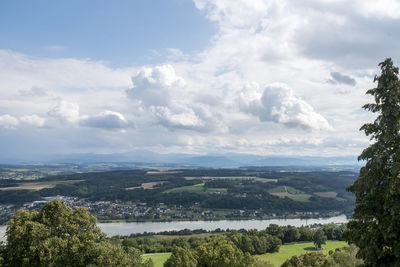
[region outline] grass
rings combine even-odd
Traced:
[[[146,254],[142,255],[142,258],[145,259],[151,258],[154,264],[154,267],[162,267],[165,261],[170,257],[171,253],[155,253],[151,254]]]
[[[195,184],[195,185],[179,187],[171,189],[164,191],[164,193],[171,193],[182,192],[186,191],[187,192],[200,193],[204,192],[204,183],[199,183],[201,184]]]
[[[258,258],[262,261],[268,261],[275,266],[280,266],[284,262],[291,257],[295,255],[299,255],[316,251],[312,242],[308,242],[306,243],[298,243],[294,244],[282,245],[279,252],[275,253],[269,253],[261,255],[254,256]],[[165,261],[170,257],[171,253],[154,253],[152,254],[145,254],[142,256],[144,259],[151,258],[153,261],[155,267],[162,267]],[[343,241],[327,241],[327,244],[323,246],[325,248],[322,250],[318,250],[328,255],[330,250],[333,250],[337,248],[347,247],[349,245]]]
[[[282,245],[279,252],[275,253],[268,253],[261,255],[256,255],[257,258],[263,261],[268,261],[275,266],[280,266],[284,262],[291,257],[295,255],[299,255],[312,252],[316,252],[314,245],[311,241],[306,243],[298,243],[294,244]],[[323,245],[324,250],[317,250],[322,252],[328,256],[330,250],[333,250],[337,248],[347,247],[349,245],[343,241],[327,241],[327,245]]]
[[[309,194],[307,194],[302,191],[292,187],[288,186],[277,186],[267,191],[272,195],[274,195],[282,198],[287,197],[288,197],[295,201],[304,202],[308,202],[311,195]]]

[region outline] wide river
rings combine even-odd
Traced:
[[[260,230],[264,229],[271,224],[276,224],[281,226],[288,225],[296,226],[298,227],[304,225],[304,226],[318,223],[322,224],[327,223],[344,223],[348,221],[345,215],[341,215],[335,217],[311,219],[280,219],[258,220],[230,220],[208,221],[183,221],[161,222],[141,222],[119,223],[99,223],[100,228],[110,237],[116,235],[129,235],[133,233],[154,232],[188,229],[192,230],[197,229],[214,230],[218,228],[223,229],[256,229]],[[4,240],[4,237],[6,226],[0,226],[0,241]]]

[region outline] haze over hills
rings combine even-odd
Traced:
[[[112,163],[121,163],[125,162],[134,163],[161,164],[178,166],[211,167],[232,167],[255,166],[360,166],[362,162],[358,162],[356,156],[327,157],[307,156],[274,156],[267,156],[235,153],[207,154],[203,155],[193,154],[174,153],[166,154],[157,153],[146,150],[135,150],[126,153],[104,154],[89,154],[91,153],[31,157],[27,156],[18,158],[10,158],[5,155],[0,155],[0,164],[36,164],[41,163],[45,164],[58,163],[73,163],[75,164],[84,163],[82,164],[107,162]]]

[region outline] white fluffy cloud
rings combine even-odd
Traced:
[[[8,114],[5,114],[0,116],[0,126],[7,129],[12,129],[16,127],[19,123],[18,119]]]
[[[222,122],[217,119],[218,114],[213,114],[208,105],[201,104],[197,103],[192,99],[191,90],[186,86],[183,78],[176,74],[174,67],[171,65],[163,65],[150,68],[144,68],[132,77],[133,87],[125,92],[131,100],[135,101],[150,114],[152,114],[154,119],[161,125],[169,129],[174,129],[191,130],[203,132],[211,131],[222,125]]]
[[[183,78],[176,75],[175,71],[172,65],[162,65],[151,68],[144,68],[139,71],[136,75],[132,77],[133,87],[127,91],[128,96],[132,99],[138,101],[146,106],[168,106],[171,99],[171,94],[175,90],[182,90],[184,83]]]
[[[74,123],[78,122],[79,118],[79,105],[76,103],[69,102],[62,100],[61,100],[47,113],[49,116],[57,118],[63,123]]]
[[[255,85],[252,86],[256,88],[253,92],[249,87],[240,94],[239,101],[242,110],[258,117],[262,121],[270,121],[282,124],[288,127],[296,128],[297,127],[305,129],[320,130],[331,130],[332,128],[323,116],[314,111],[313,107],[305,101],[294,95],[293,90],[286,85],[277,83],[267,86],[261,90]]]
[[[88,116],[84,118],[81,119],[80,124],[80,125],[89,127],[100,128],[108,130],[123,130],[128,128],[132,128],[134,126],[132,122],[128,121],[122,114],[114,111],[107,111],[109,110],[101,112],[97,115],[93,116]]]
[[[20,120],[22,122],[28,125],[30,125],[36,127],[42,127],[45,125],[46,119],[39,116],[35,114],[31,115],[26,115],[21,117]]]

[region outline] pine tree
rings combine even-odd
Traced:
[[[374,122],[363,125],[360,130],[364,131],[366,135],[371,137],[372,144],[363,151],[359,159],[367,162],[361,169],[358,179],[347,189],[356,195],[356,205],[353,215],[353,219],[349,222],[345,237],[348,241],[355,243],[360,249],[358,255],[363,258],[366,266],[400,266],[400,92],[399,69],[394,66],[391,59],[387,59],[379,64],[381,68],[381,74],[373,79],[377,83],[377,87],[366,92],[374,97],[375,103],[367,104],[362,107],[378,115]]]

